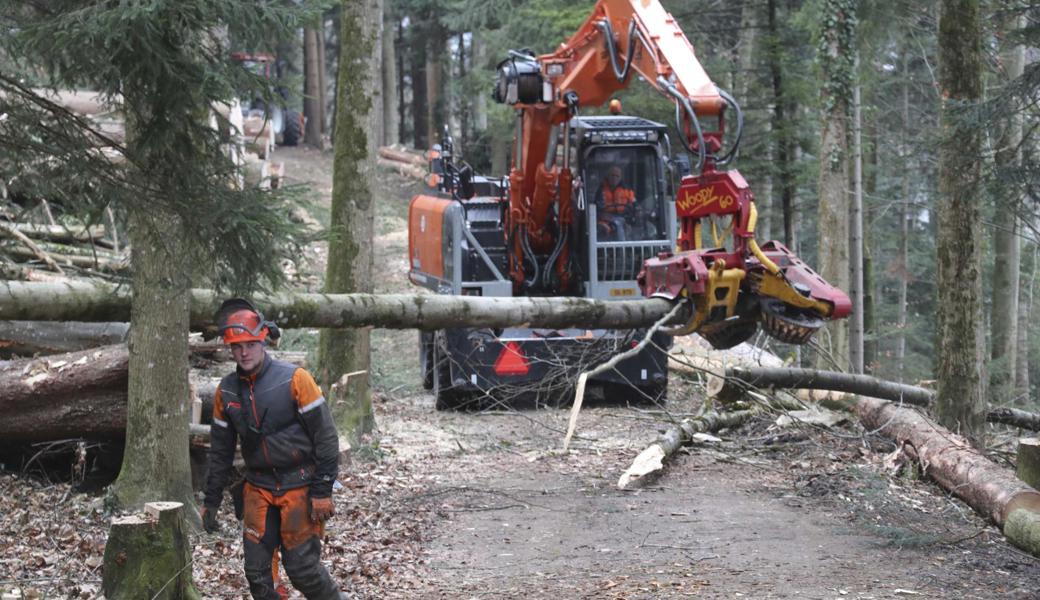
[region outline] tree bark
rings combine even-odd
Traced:
[[[767,5],[770,40],[768,57],[773,97],[772,126],[776,141],[775,153],[777,180],[773,185],[773,190],[780,189],[784,234],[783,239],[786,246],[794,250],[796,246],[794,222],[794,199],[796,182],[791,168],[794,148],[787,120],[794,113],[794,108],[785,91],[783,83],[784,76],[782,62],[782,38],[781,26],[778,22],[778,13],[777,0],[768,0]]]
[[[427,60],[426,39],[428,31],[426,21],[430,16],[422,11],[411,14],[407,31],[407,38],[410,51],[408,56],[411,76],[411,106],[413,143],[414,147],[421,149],[429,148],[435,141],[428,136],[428,117]]]
[[[851,370],[856,373],[864,374],[864,310],[865,306],[864,273],[863,204],[863,154],[862,129],[861,86],[857,83],[854,88],[853,129],[853,186],[852,203],[850,211],[850,237],[849,241],[850,273],[850,295],[853,307],[849,338],[849,359]]]
[[[373,21],[373,0],[344,0],[342,5],[340,39],[354,42],[341,44],[339,62],[339,82],[332,198],[329,253],[324,291],[334,293],[371,291],[372,282],[372,238],[374,214],[369,179],[373,169],[374,155],[371,151],[370,112],[372,101],[368,92],[371,73],[368,63],[373,47],[374,38],[366,32],[365,24]],[[368,374],[370,367],[370,342],[368,329],[355,328],[334,331],[326,329],[321,332],[317,377],[326,391],[346,373],[362,373],[350,379],[350,389],[342,389],[332,411],[341,430],[354,439],[374,427]]]
[[[321,108],[324,103],[324,91],[321,86],[321,71],[325,68],[320,62],[319,44],[320,40],[319,30],[313,27],[304,28],[304,87],[303,110],[306,121],[304,136],[304,143],[318,149],[324,149],[324,140],[321,119]]]
[[[253,296],[254,305],[284,328],[344,328],[367,327],[434,330],[450,327],[499,327],[522,326],[541,328],[636,328],[651,325],[671,310],[673,303],[662,299],[607,301],[582,298],[521,297],[503,298],[426,294],[281,294]],[[119,322],[130,320],[130,306],[127,290],[111,284],[78,282],[44,283],[4,281],[0,283],[0,320]],[[190,327],[196,331],[216,329],[213,318],[223,298],[212,290],[192,290]],[[682,313],[671,325],[682,324],[689,315]]]
[[[110,489],[110,498],[116,506],[125,508],[138,507],[147,502],[165,500],[181,502],[193,507],[187,429],[189,418],[189,387],[187,378],[189,313],[191,298],[189,275],[183,261],[187,233],[182,219],[164,210],[150,206],[130,211],[130,231],[134,270],[130,322],[128,391],[126,449],[119,477]]]
[[[400,142],[400,122],[398,118],[397,104],[398,100],[398,66],[395,43],[396,23],[384,15],[383,28],[381,39],[381,53],[382,69],[380,74],[382,87],[381,117],[383,122],[382,131],[382,137],[378,142],[382,145],[388,145]]]
[[[939,30],[939,75],[941,106],[941,140],[939,154],[939,194],[937,244],[938,325],[936,347],[937,376],[939,381],[936,412],[940,423],[978,443],[982,441],[986,394],[982,369],[985,354],[982,330],[981,249],[982,241],[974,229],[981,218],[978,198],[980,172],[981,130],[967,110],[981,100],[983,59],[978,0],[942,0]]]
[[[749,387],[797,388],[831,390],[886,399],[918,406],[929,406],[935,393],[923,388],[890,382],[865,375],[807,369],[735,366],[725,369],[726,386],[743,390]]]
[[[903,80],[901,86],[902,98],[901,109],[903,128],[901,144],[902,163],[909,166],[901,172],[901,195],[898,212],[899,226],[898,256],[896,261],[897,293],[897,304],[895,365],[899,383],[904,381],[906,346],[906,338],[908,322],[908,289],[910,277],[909,252],[911,190],[910,186],[912,174],[911,163],[911,151],[909,138],[910,120],[909,85],[910,81],[909,64],[909,52],[904,48],[902,59]]]
[[[855,17],[852,4],[844,0],[824,0],[820,16],[823,26],[818,59],[822,69],[821,98],[823,113],[821,128],[818,191],[819,204],[818,213],[819,264],[818,270],[822,277],[840,289],[849,289],[849,125],[852,94]],[[837,362],[837,368],[844,370],[848,364],[848,321],[840,320],[829,323],[826,327],[830,333],[829,357],[821,355],[817,365],[826,366],[831,359]],[[826,346],[826,338],[817,338]]]
[[[1040,414],[1029,412],[1022,410],[1009,407],[999,407],[988,411],[987,416],[987,422],[1004,424],[1023,429],[1028,429],[1034,431],[1040,431]]]
[[[1017,361],[1014,398],[1018,404],[1031,404],[1030,371],[1030,331],[1032,310],[1037,271],[1037,245],[1032,245],[1024,254],[1023,258],[1025,262],[1024,269],[1029,275],[1020,288],[1020,296],[1018,313],[1017,346],[1016,357]]]
[[[66,322],[62,323],[31,321],[0,321],[0,355],[9,357],[13,355],[25,356],[44,355],[75,351],[122,342],[126,339],[128,328],[127,323],[96,323]]]
[[[145,598],[156,600],[193,600],[201,597],[192,585],[190,530],[185,520],[183,504],[179,502],[153,502],[145,505],[145,514],[114,517],[105,547],[102,586],[105,597],[111,600],[137,600]]]
[[[118,345],[43,358],[7,362],[0,369],[0,438],[6,443],[24,443],[86,437],[97,439],[123,438],[126,425],[126,402],[129,356],[126,346]]]
[[[425,73],[426,77],[427,108],[427,139],[430,144],[439,143],[442,137],[443,125],[447,122],[446,118],[443,67],[443,58],[447,44],[445,28],[440,24],[437,15],[433,15],[428,25],[426,39],[427,47],[425,55],[426,61]]]
[[[990,382],[989,392],[991,401],[999,401],[1011,395],[1015,385],[1020,267],[1021,250],[1020,239],[1020,215],[1022,199],[1017,189],[1001,193],[996,202],[997,223],[993,235],[994,261],[991,294],[991,339],[989,372]],[[999,130],[995,159],[997,167],[1019,165],[1021,161],[1022,121],[1020,115],[1007,115],[1005,126]],[[1016,15],[1002,23],[1002,32],[1005,46],[1002,50],[1005,82],[1016,81],[1024,73],[1025,49],[1021,44],[1007,42],[1009,33],[1025,25],[1020,16]]]

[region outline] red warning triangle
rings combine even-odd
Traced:
[[[529,364],[521,348],[520,344],[514,341],[506,344],[496,360],[494,367],[495,373],[499,375],[526,375],[529,371]]]

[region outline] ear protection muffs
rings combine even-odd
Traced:
[[[224,301],[218,310],[215,319],[218,325],[218,331],[221,335],[229,328],[241,329],[253,336],[259,336],[260,332],[266,327],[271,340],[276,341],[280,338],[280,330],[275,322],[266,320],[262,313],[255,308],[249,301],[242,298],[232,298]],[[239,324],[227,325],[228,318],[233,314],[242,310],[248,310],[256,314],[258,318],[258,323],[252,331]]]

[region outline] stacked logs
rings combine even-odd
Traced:
[[[398,145],[379,147],[377,164],[382,167],[394,170],[402,175],[421,180],[426,179],[428,159],[422,154],[417,151]]]

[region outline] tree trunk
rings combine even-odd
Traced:
[[[172,500],[193,506],[188,449],[189,389],[187,376],[189,315],[191,296],[189,277],[183,262],[185,252],[184,241],[187,237],[182,219],[155,207],[131,211],[129,227],[134,269],[130,322],[126,450],[119,477],[110,490],[112,500],[120,507],[138,507],[149,501]]]
[[[500,327],[523,326],[542,328],[635,328],[648,326],[669,312],[674,304],[664,299],[609,301],[581,298],[524,297],[506,298],[425,294],[283,294],[257,295],[252,298],[258,308],[284,328],[343,328],[370,327],[432,330],[453,327]],[[130,303],[126,290],[115,285],[83,282],[43,283],[0,281],[0,319],[13,320],[113,322],[128,321],[130,314]],[[211,290],[191,290],[191,328],[197,331],[208,330],[216,334],[213,318],[223,298]],[[689,315],[680,313],[680,317],[668,325],[683,324]]]
[[[128,328],[126,323],[41,322],[37,321],[0,321],[0,356],[10,357],[14,355],[23,356],[44,355],[75,351],[122,342],[126,339]]]
[[[936,409],[940,423],[978,443],[982,441],[986,394],[982,370],[984,355],[981,279],[981,240],[974,229],[980,220],[979,195],[981,136],[979,126],[965,108],[974,106],[982,97],[982,47],[978,0],[942,0],[939,30],[939,75],[941,106],[941,143],[939,153],[939,194],[937,248],[938,327],[936,345],[937,374],[939,382]]]
[[[819,53],[817,57],[822,69],[821,104],[824,108],[821,127],[818,191],[819,202],[818,219],[819,258],[818,270],[822,277],[840,289],[849,289],[849,122],[852,94],[855,15],[847,11],[847,3],[840,0],[824,0],[819,18],[823,24]],[[848,321],[841,320],[829,323],[826,327],[830,333],[829,357],[821,356],[818,365],[823,366],[830,360],[836,361],[838,368],[844,370],[848,363]],[[825,345],[825,338],[818,338]]]
[[[179,502],[155,502],[146,504],[144,513],[113,518],[105,548],[102,587],[105,597],[111,600],[192,600],[200,597],[192,585],[190,530],[185,521],[183,504]]]
[[[980,514],[1002,528],[1010,542],[1040,557],[1040,493],[1014,477],[1010,471],[992,462],[972,447],[968,440],[933,423],[914,410],[902,408],[883,400],[861,397],[856,403],[856,412],[865,427],[893,439],[920,464],[924,473],[944,489],[962,499]]]
[[[322,107],[324,103],[324,91],[321,86],[322,80],[321,75],[324,65],[320,64],[320,54],[319,49],[320,37],[318,28],[309,27],[304,29],[304,53],[305,73],[303,109],[306,120],[306,126],[304,136],[304,143],[318,149],[324,149],[324,139],[322,131]]]
[[[443,57],[446,47],[446,33],[444,28],[434,16],[428,26],[426,39],[427,47],[425,55],[426,61],[425,73],[426,77],[427,108],[427,139],[430,144],[439,143],[442,137],[443,125],[447,122],[445,116],[445,101],[443,67]]]
[[[5,443],[26,443],[84,437],[95,439],[123,438],[126,429],[127,389],[129,356],[126,346],[118,345],[38,359],[27,359],[9,362],[0,367],[0,438]]]
[[[366,132],[367,146],[367,154],[366,175],[374,175],[375,156],[384,136],[383,104],[388,97],[387,90],[381,85],[383,74],[383,28],[384,0],[365,0],[362,26],[362,30],[372,34],[367,56],[364,60],[367,64],[368,72],[366,77],[369,107],[362,125]]]
[[[427,25],[425,21],[430,17],[421,13],[411,14],[407,37],[410,50],[409,57],[411,80],[411,102],[413,143],[415,148],[422,149],[428,149],[437,139],[429,137],[428,125],[429,121],[428,117],[427,62]]]
[[[874,247],[876,237],[873,232],[873,227],[864,227],[864,259],[863,263],[864,295],[863,303],[864,321],[864,373],[876,373],[878,365],[879,330],[877,316],[877,306],[881,296],[877,292],[877,279],[875,255],[877,251]],[[868,134],[869,160],[870,167],[867,171],[864,188],[867,198],[873,198],[877,190],[877,136],[873,121],[868,121],[869,125]],[[873,224],[876,213],[868,203],[864,210],[864,221]]]
[[[851,370],[856,373],[864,374],[864,310],[865,306],[864,273],[863,204],[863,164],[861,86],[857,84],[854,88],[853,131],[853,186],[852,205],[850,211],[850,238],[849,242],[850,272],[850,295],[853,307],[849,338],[849,359]]]
[[[1029,275],[1020,289],[1020,299],[1018,313],[1017,348],[1016,355],[1017,361],[1014,398],[1019,405],[1031,405],[1030,374],[1030,332],[1033,297],[1036,282],[1037,266],[1037,246],[1033,245],[1024,255],[1025,266],[1023,270]]]
[[[381,76],[382,91],[381,116],[383,122],[382,129],[382,138],[378,141],[382,145],[398,144],[401,140],[397,105],[399,96],[398,89],[398,60],[395,50],[396,25],[392,19],[384,18],[381,40],[381,61],[382,65]]]
[[[898,374],[897,381],[904,382],[906,346],[906,338],[908,322],[908,289],[910,277],[909,254],[909,236],[911,193],[910,183],[913,171],[910,167],[911,161],[911,151],[909,138],[910,122],[909,84],[910,80],[909,67],[909,53],[904,49],[902,60],[903,79],[901,88],[902,94],[902,121],[903,125],[902,144],[902,164],[906,165],[901,174],[901,196],[898,213],[899,223],[899,236],[896,274],[897,280],[897,312],[895,350],[895,366]]]
[[[987,416],[987,422],[1004,424],[1023,429],[1028,429],[1032,431],[1040,431],[1040,415],[1033,413],[1009,407],[999,407],[988,411]]]
[[[793,150],[787,119],[793,111],[783,85],[781,29],[777,21],[777,0],[768,0],[768,27],[770,38],[768,57],[773,97],[772,128],[776,140],[775,151],[775,170],[777,174],[772,189],[780,189],[784,232],[783,240],[785,245],[793,250],[795,249],[794,213],[794,199],[795,183],[791,165]]]
[[[991,340],[989,373],[990,381],[989,393],[991,401],[1005,399],[1012,394],[1015,384],[1020,267],[1021,248],[1020,241],[1020,215],[1022,199],[1014,186],[1010,192],[1000,192],[996,204],[997,224],[994,228],[994,252],[993,281],[991,291]],[[1007,121],[997,137],[996,166],[1015,166],[1021,163],[1022,120],[1020,114],[1006,116]],[[1007,45],[1002,50],[1004,71],[1003,80],[1009,82],[1017,80],[1024,72],[1025,48],[1020,44],[1007,44],[1007,34],[1025,25],[1017,14],[1013,19],[1007,19],[1003,26],[1002,36]]]
[[[472,68],[478,70],[483,70],[488,68],[487,61],[487,43],[485,39],[487,32],[481,30],[477,30],[472,32],[471,42],[472,46]],[[488,126],[488,107],[487,94],[478,94],[472,100],[474,116],[474,129],[478,132],[483,132],[487,130]],[[494,172],[506,172],[503,170]]]
[[[403,23],[403,19],[397,18],[395,24],[396,36],[394,40],[396,59],[397,83],[397,108],[399,135],[397,142],[404,143],[408,138],[414,141],[414,132],[407,132],[407,123],[406,82],[405,58],[407,54],[404,47],[406,34]],[[409,137],[406,133],[413,133]]]
[[[371,98],[367,92],[371,74],[368,64],[373,47],[373,38],[365,32],[365,24],[373,21],[370,0],[343,0],[340,39],[355,41],[341,44],[337,116],[329,249],[325,287],[326,292],[334,293],[370,291],[372,283],[372,237],[374,213],[369,183],[374,157],[369,151],[370,137],[366,129],[370,124]],[[360,373],[351,379],[351,389],[341,390],[333,411],[340,430],[356,439],[362,433],[371,431],[374,425],[368,374],[370,367],[369,331],[365,329],[326,330],[321,333],[317,376],[326,391],[331,392],[331,385],[347,373]]]
[[[741,393],[749,387],[764,387],[798,389],[819,389],[845,392],[890,400],[917,406],[929,406],[934,396],[932,391],[918,387],[894,383],[865,375],[807,369],[788,368],[735,366],[726,368],[724,387],[731,387],[739,389]]]

